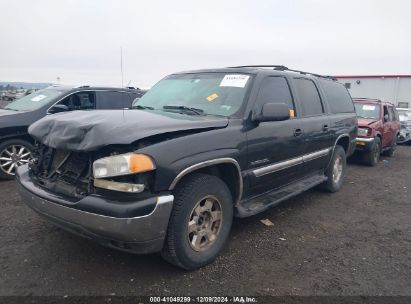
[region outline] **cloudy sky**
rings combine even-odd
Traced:
[[[123,50],[124,84],[142,87],[149,87],[162,77],[173,72],[191,69],[250,64],[282,64],[293,68],[331,75],[352,74],[411,74],[411,0],[339,0],[280,0],[209,0],[205,1],[183,0],[156,1],[90,0],[25,0],[1,0],[0,33],[0,81],[56,82],[58,76],[63,84],[121,85],[120,60],[120,47]]]

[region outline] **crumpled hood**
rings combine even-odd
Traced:
[[[91,111],[75,111],[67,113],[62,113],[50,115],[32,124],[29,128],[29,134],[42,143],[50,147],[55,148],[74,151],[94,151],[104,146],[118,144],[130,144],[138,140],[154,135],[187,130],[197,130],[208,128],[222,128],[226,127],[228,123],[228,119],[223,117],[184,115],[175,113],[159,111],[127,110],[95,110]]]
[[[358,117],[358,125],[361,126],[368,126],[378,121],[379,120],[374,119]]]

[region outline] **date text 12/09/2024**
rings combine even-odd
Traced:
[[[170,296],[166,297],[150,297],[149,299],[150,303],[258,303],[257,299],[254,297],[241,296],[225,297],[224,296],[220,297],[207,296],[203,297],[204,296],[199,296],[193,297],[187,296],[177,297]]]

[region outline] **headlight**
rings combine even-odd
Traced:
[[[362,127],[358,128],[358,135],[361,136],[367,136],[371,135],[371,129],[367,128],[360,128]]]
[[[149,156],[142,154],[130,153],[126,153],[128,154],[123,154],[111,156],[103,158],[96,160],[93,164],[93,172],[94,178],[102,178],[119,176],[150,171],[155,169],[155,165],[153,161]]]

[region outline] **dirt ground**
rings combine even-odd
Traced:
[[[376,167],[367,167],[356,164],[350,164],[343,188],[339,193],[328,194],[313,190],[292,199],[271,210],[254,217],[235,221],[228,246],[214,264],[194,272],[182,271],[164,262],[159,255],[137,256],[105,248],[56,228],[38,216],[20,201],[14,181],[0,181],[0,295],[236,295],[411,295],[411,146],[399,147],[395,158],[386,158]],[[269,227],[261,223],[260,219],[270,219],[275,225]]]

